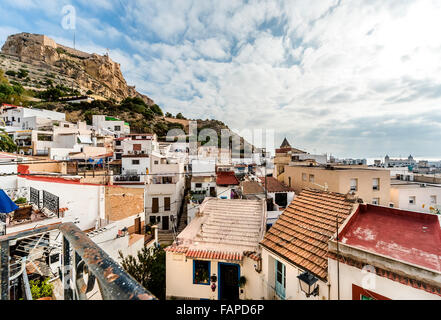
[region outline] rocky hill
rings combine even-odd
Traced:
[[[129,86],[123,76],[120,68],[120,64],[113,61],[106,55],[91,54],[83,52],[58,44],[47,36],[27,33],[20,33],[8,37],[2,48],[0,59],[0,67],[11,74],[20,70],[27,70],[27,77],[22,79],[9,79],[20,82],[25,88],[39,90],[54,82],[58,84],[73,88],[83,94],[92,94],[119,102],[128,97],[139,97],[148,105],[154,105],[153,100],[146,96],[137,92],[134,86]]]

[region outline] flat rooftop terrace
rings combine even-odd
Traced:
[[[441,216],[417,212],[413,212],[371,205],[361,205],[359,210],[351,219],[339,235],[342,243],[368,251],[440,272],[441,272],[441,225],[440,227]]]

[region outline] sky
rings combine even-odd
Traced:
[[[277,146],[286,137],[294,147],[313,153],[326,153],[341,157],[365,158],[391,156],[441,158],[441,31],[441,1],[417,0],[286,0],[282,1],[238,0],[117,0],[113,1],[99,0],[55,1],[49,0],[0,1],[0,46],[12,33],[27,32],[45,34],[63,45],[73,46],[73,23],[65,24],[72,11],[66,5],[75,8],[76,49],[103,54],[108,50],[111,58],[119,63],[128,83],[153,99],[163,110],[175,114],[181,111],[187,118],[218,119],[239,132],[248,129],[275,130]]]

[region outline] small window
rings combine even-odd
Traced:
[[[307,181],[307,174],[305,173],[302,174],[302,179],[303,181]]]
[[[289,187],[292,187],[292,182],[291,177],[288,177],[288,181]]]
[[[158,161],[154,161],[154,164],[157,165],[160,163]]]
[[[119,140],[115,142],[116,147],[117,146],[121,146],[121,140],[120,142]]]
[[[389,207],[392,208],[394,208],[394,203],[389,203]]]
[[[170,197],[165,197],[164,200],[164,211],[170,211],[171,209],[171,201]]]
[[[140,160],[132,160],[132,165],[139,165],[140,164]]]
[[[150,216],[150,223],[151,225],[155,225],[156,223],[156,216]]]
[[[69,124],[64,124],[65,129],[66,128],[69,128]]]
[[[196,183],[195,186],[197,188],[202,188],[202,183]]]
[[[378,178],[374,178],[373,181],[373,190],[377,191],[380,190],[380,179]]]
[[[351,179],[350,182],[350,191],[357,191],[358,189],[358,179]]]
[[[437,196],[436,195],[432,195],[431,197],[430,195],[430,203],[433,204],[437,204]]]
[[[378,198],[373,198],[372,203],[374,205],[379,205],[380,201],[380,199]]]
[[[414,196],[410,196],[409,199],[409,204],[411,205],[415,205],[416,203],[416,197]]]
[[[115,126],[114,129],[114,131],[121,131],[121,126]]]
[[[193,275],[193,284],[205,285],[209,285],[210,283],[210,262],[208,261],[204,261],[194,260],[193,268],[194,266]]]
[[[314,183],[315,181],[315,176],[311,174],[309,176],[309,181],[310,183]]]

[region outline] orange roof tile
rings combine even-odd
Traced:
[[[351,213],[354,204],[346,199],[345,195],[317,190],[306,189],[294,199],[294,200],[282,214],[277,221],[267,233],[261,245],[284,258],[303,269],[311,272],[321,279],[326,280],[327,276],[327,256],[328,242],[331,237],[336,231],[336,220],[341,225]]]

